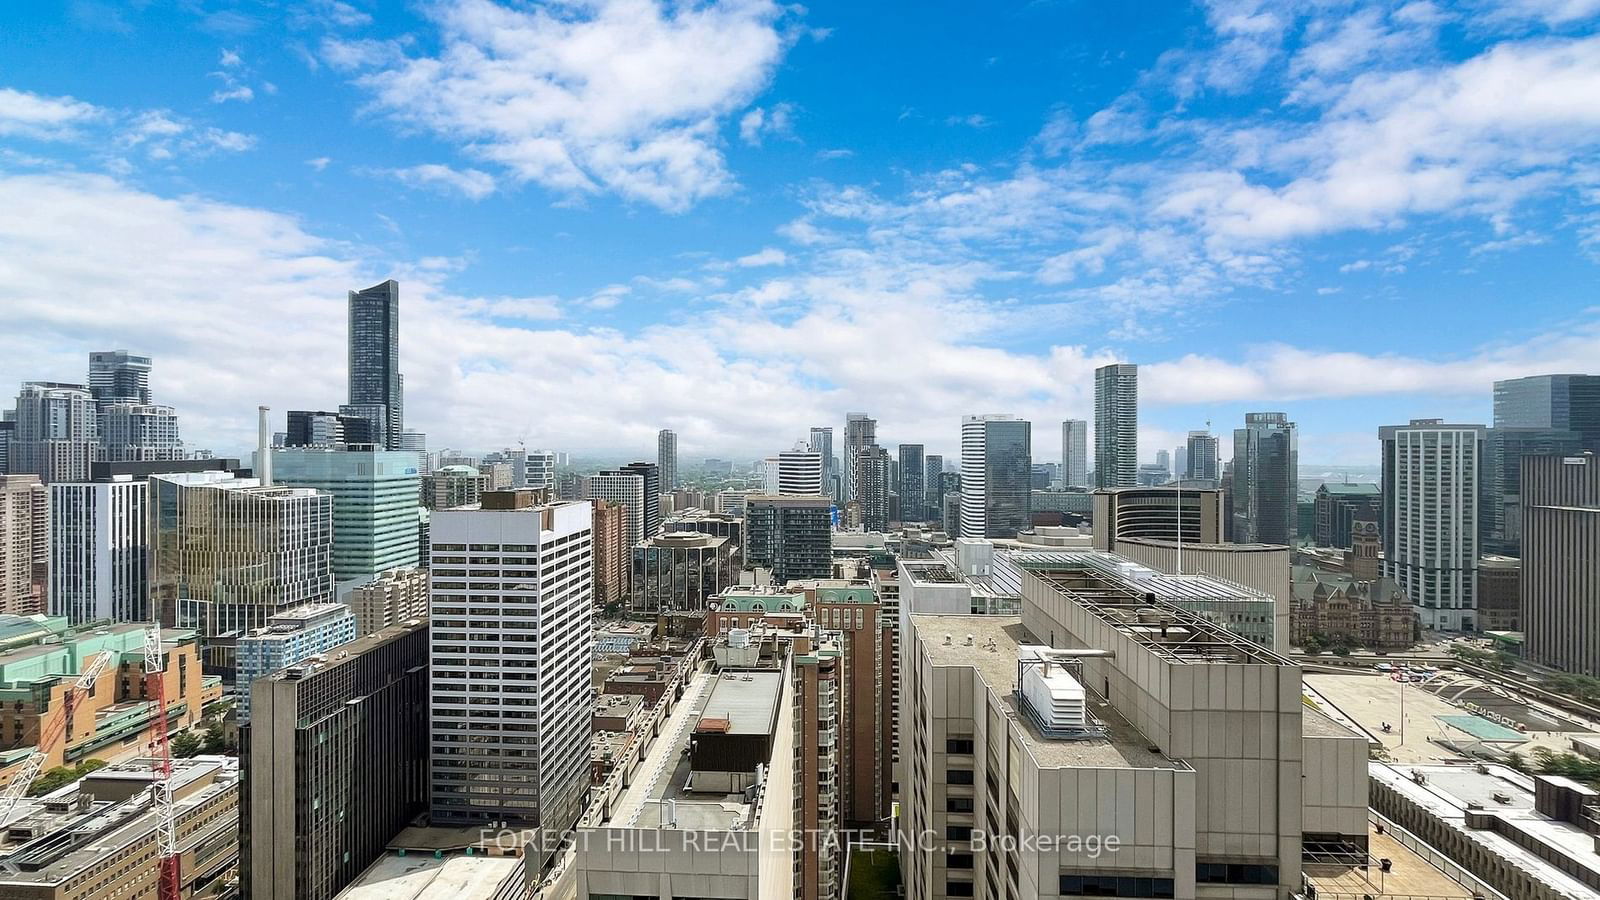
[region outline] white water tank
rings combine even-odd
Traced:
[[[749,629],[743,628],[733,628],[728,631],[727,641],[729,647],[736,648],[743,648],[749,646],[750,634]]]

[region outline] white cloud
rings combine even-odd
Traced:
[[[461,142],[464,151],[506,167],[519,180],[536,182],[560,193],[579,195],[608,191],[676,213],[734,187],[718,143],[718,123],[751,100],[767,84],[788,43],[777,25],[786,10],[770,0],[746,0],[716,5],[667,5],[649,0],[612,0],[520,10],[485,0],[453,0],[427,9],[441,31],[438,55],[403,57],[394,45],[355,44],[331,40],[324,45],[324,59],[341,67],[370,69],[357,80],[374,95],[374,105],[397,120]]]
[[[788,103],[780,103],[768,109],[760,107],[751,108],[740,120],[739,129],[741,141],[752,146],[760,146],[765,138],[770,137],[786,139],[794,139],[793,124],[794,106]]]
[[[208,126],[199,126],[166,110],[151,110],[134,116],[117,137],[118,144],[123,147],[141,149],[151,160],[166,161],[181,156],[203,156],[215,151],[242,152],[254,147],[256,140],[253,136]]]
[[[247,85],[238,84],[212,92],[211,99],[213,103],[222,103],[234,100],[248,102],[254,99],[254,90]]]
[[[954,115],[947,117],[946,124],[953,126],[964,126],[979,129],[986,128],[993,124],[993,120],[982,114],[975,113],[964,115]]]
[[[788,256],[782,249],[767,247],[758,252],[741,257],[736,260],[737,264],[742,267],[757,267],[783,265],[788,262]]]
[[[219,64],[225,67],[237,67],[242,65],[242,58],[237,52],[227,49],[222,49],[220,57]]]
[[[75,137],[79,126],[103,117],[105,112],[92,104],[80,101],[68,96],[53,97],[7,88],[0,88],[0,136],[15,136],[46,140],[61,140]]]
[[[855,156],[855,151],[845,148],[830,148],[817,151],[816,158],[820,160],[834,160],[850,158]]]
[[[496,185],[492,176],[480,170],[468,168],[459,170],[440,164],[423,164],[406,168],[387,170],[387,173],[407,184],[416,187],[429,187],[456,192],[472,200],[479,200],[494,192]]]
[[[313,158],[306,160],[306,164],[316,171],[320,172],[325,170],[332,161],[330,157],[323,156]]]

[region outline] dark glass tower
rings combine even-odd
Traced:
[[[925,511],[925,493],[924,444],[900,444],[898,448],[899,458],[899,483],[897,487],[900,503],[900,517],[902,521],[911,523],[920,522],[927,518]]]
[[[660,466],[656,463],[642,462],[635,462],[622,467],[619,471],[635,473],[642,477],[644,484],[644,507],[643,516],[644,540],[648,540],[659,534],[661,526],[660,497],[662,487]]]
[[[1503,380],[1494,383],[1494,425],[1495,429],[1526,428],[1576,432],[1581,436],[1584,449],[1600,453],[1600,375],[1554,374]]]
[[[403,380],[399,370],[399,290],[398,283],[391,279],[370,288],[349,293],[348,363],[349,377],[349,406],[369,408],[381,421],[382,443],[386,449],[399,449],[403,427]]]

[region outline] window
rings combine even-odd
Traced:
[[[974,741],[970,738],[949,738],[946,742],[946,753],[970,755],[974,752]]]
[[[946,895],[952,897],[974,897],[974,882],[955,881],[946,881]]]
[[[1174,898],[1174,879],[1159,877],[1142,877],[1099,874],[1062,874],[1060,878],[1060,895],[1067,896],[1156,898]]]
[[[951,825],[946,827],[946,840],[967,842],[971,840],[973,831],[972,826],[955,825]]]
[[[971,770],[959,769],[952,769],[946,771],[946,780],[949,785],[974,785],[974,775]]]
[[[967,869],[969,870],[973,868],[973,855],[969,853],[953,853],[946,856],[946,864],[947,868],[956,869]]]
[[[972,813],[974,810],[973,798],[950,797],[946,801],[946,812],[968,813]]]
[[[1199,862],[1196,866],[1196,882],[1215,884],[1249,884],[1272,885],[1278,883],[1278,867],[1274,865]]]

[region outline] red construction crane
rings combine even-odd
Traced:
[[[61,702],[39,727],[39,744],[0,794],[0,825],[11,821],[11,814],[16,811],[17,805],[27,794],[50,755],[50,750],[67,732],[67,727],[72,724],[72,711],[77,708],[78,698],[89,691],[111,665],[111,650],[94,655],[78,677],[61,697]]]
[[[164,659],[160,623],[154,623],[146,633],[144,666],[145,692],[147,698],[153,697],[156,706],[152,737],[150,742],[152,769],[156,776],[150,788],[157,813],[158,864],[159,870],[158,900],[181,900],[181,858],[178,850],[172,802],[171,780],[173,769],[169,739],[164,677]]]

